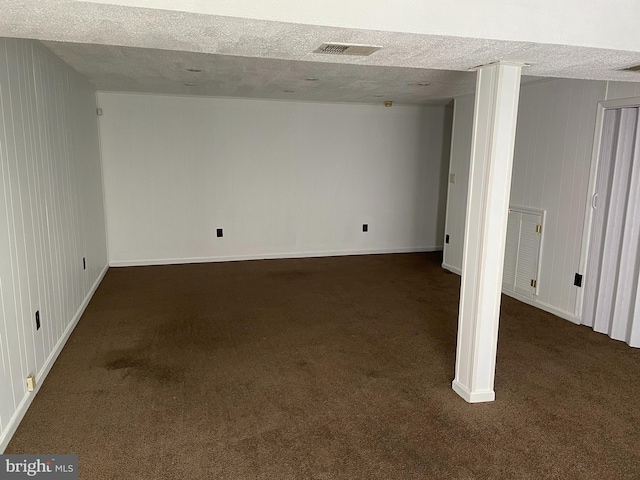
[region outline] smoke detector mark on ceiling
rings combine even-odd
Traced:
[[[317,53],[337,55],[345,55],[368,56],[384,47],[381,46],[352,44],[335,43],[324,43],[312,52]]]

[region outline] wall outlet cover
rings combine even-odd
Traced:
[[[36,378],[34,374],[30,374],[27,378],[27,390],[31,392],[32,391],[34,391],[36,387]]]

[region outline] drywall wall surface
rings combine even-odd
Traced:
[[[464,238],[466,206],[468,190],[469,166],[471,150],[474,106],[474,95],[467,95],[454,99],[454,120],[452,136],[449,170],[445,233],[448,237],[448,243],[444,243],[443,260],[443,266],[448,269],[457,273],[461,273]]]
[[[278,257],[433,250],[442,248],[450,120],[447,107],[378,106],[108,93],[99,93],[98,100],[104,114],[99,120],[103,152],[110,263],[116,265],[168,263]],[[217,237],[217,229],[223,229],[223,237]],[[368,225],[368,232],[362,232],[363,223]]]
[[[0,39],[0,243],[0,452],[4,448],[35,394],[27,391],[26,376],[34,374],[40,386],[104,272],[107,261],[105,228],[98,132],[95,108],[95,91],[78,74],[36,42],[11,39]],[[40,321],[40,329],[36,325],[36,311]]]
[[[523,85],[521,89],[514,157],[510,205],[541,209],[546,212],[542,243],[540,275],[538,279],[538,295],[533,302],[540,307],[574,321],[577,289],[573,284],[575,273],[579,273],[580,258],[597,107],[597,102],[605,98],[606,82],[555,79]],[[466,158],[466,171],[460,175],[468,175],[468,164],[470,157],[470,142],[473,108],[456,108],[452,149],[459,157],[459,169],[465,170],[463,162]],[[464,210],[460,214],[461,209],[466,208],[466,194],[452,189],[450,184],[447,231],[464,231]],[[461,240],[445,248],[445,267],[457,272],[461,270],[462,245]],[[470,100],[463,98],[457,100],[457,106]]]

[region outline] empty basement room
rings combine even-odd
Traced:
[[[321,8],[308,2],[179,2],[167,0],[0,0],[0,478],[163,479],[409,479],[640,478],[640,178],[640,6],[637,2],[464,0],[324,1]]]

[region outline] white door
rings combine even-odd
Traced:
[[[592,203],[594,211],[587,269],[585,279],[585,292],[582,323],[593,327],[595,331],[607,334],[613,339],[625,341],[631,346],[640,347],[640,108],[636,107],[605,110],[601,146],[596,181],[596,191]]]

